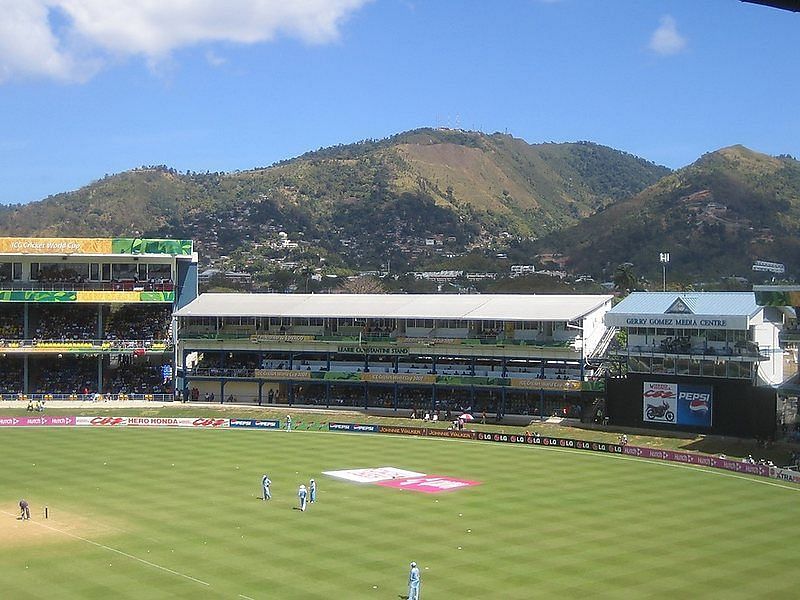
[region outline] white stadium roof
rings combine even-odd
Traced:
[[[525,321],[571,321],[581,318],[611,301],[612,295],[462,295],[404,294],[225,294],[205,293],[175,313],[179,317],[269,317],[273,316],[323,318],[348,318],[453,319]]]

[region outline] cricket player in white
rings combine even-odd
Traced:
[[[310,503],[315,503],[316,499],[316,484],[314,479],[311,479],[310,482],[309,491],[309,495]]]
[[[419,600],[420,583],[420,571],[415,562],[411,562],[411,570],[410,568],[408,587],[409,585],[408,600]]]
[[[292,427],[292,419],[291,415],[287,415],[286,422],[286,429],[287,431],[291,431]]]
[[[307,499],[307,491],[305,485],[301,484],[298,491],[298,495],[300,507],[300,511],[305,511],[306,507]]]
[[[271,480],[269,479],[267,474],[264,474],[262,480],[263,500],[267,500],[271,499],[271,494],[270,490]]]

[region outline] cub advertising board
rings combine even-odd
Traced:
[[[103,427],[170,427],[193,428],[227,428],[230,424],[230,420],[226,418],[182,418],[160,417],[125,417],[103,416],[77,416],[74,424],[80,426]]]
[[[643,387],[643,421],[649,422],[675,424],[677,412],[677,397],[678,395],[677,384],[672,383],[650,382],[644,382]]]
[[[713,403],[713,387],[705,385],[669,383],[659,382],[643,382],[643,422],[662,423],[708,428],[712,426]]]

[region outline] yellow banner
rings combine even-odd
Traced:
[[[546,390],[565,391],[581,391],[581,382],[576,380],[557,380],[526,378],[512,378],[510,383],[512,388],[522,388]]]
[[[361,381],[391,383],[422,383],[431,384],[436,382],[436,375],[419,374],[385,373],[361,373],[360,376]]]
[[[0,253],[33,254],[110,254],[112,250],[112,240],[100,238],[40,238],[0,237]]]
[[[311,335],[298,335],[290,334],[292,335],[268,334],[257,334],[251,336],[251,340],[253,343],[277,341],[280,342],[292,342],[313,341],[315,338]]]
[[[138,302],[140,299],[140,291],[78,291],[76,294],[76,302],[96,302],[119,303]]]
[[[255,377],[267,379],[311,379],[311,371],[280,370],[274,369],[255,369]]]

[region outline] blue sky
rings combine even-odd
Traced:
[[[224,171],[262,166],[328,145],[382,137],[424,125],[507,132],[530,142],[592,140],[674,168],[689,164],[708,151],[738,143],[766,153],[800,155],[800,69],[797,64],[800,15],[732,0],[449,0],[230,0],[224,3],[175,0],[0,0],[0,6],[10,2],[0,23],[0,203],[26,202],[79,187],[108,174],[144,165],[165,164],[183,171]]]

